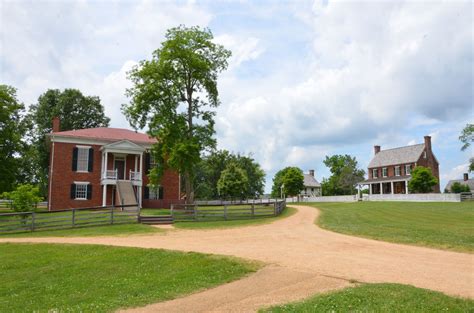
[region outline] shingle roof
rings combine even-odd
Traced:
[[[462,179],[457,179],[459,180],[450,180],[447,184],[445,188],[446,189],[450,191],[451,190],[451,186],[456,182],[458,182],[464,185],[468,185],[471,191],[474,191],[474,179],[469,179],[466,181]]]
[[[101,140],[108,141],[113,141],[128,140],[132,142],[139,143],[146,143],[151,144],[156,143],[156,139],[150,137],[146,134],[133,131],[128,129],[116,128],[98,127],[100,128],[93,128],[76,130],[57,132],[48,135],[52,136],[56,136],[67,137],[80,138]]]
[[[425,148],[425,144],[417,144],[398,148],[382,150],[375,155],[369,164],[368,168],[371,168],[384,166],[416,162]]]
[[[304,186],[307,187],[321,187],[321,185],[312,175],[308,174],[304,174]]]

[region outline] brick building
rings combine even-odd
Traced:
[[[411,171],[417,166],[422,166],[430,168],[433,174],[438,180],[438,184],[433,187],[433,192],[440,193],[439,178],[439,164],[432,150],[431,141],[431,136],[424,136],[424,143],[391,149],[383,150],[378,145],[374,146],[374,156],[368,167],[368,179],[360,184],[368,185],[370,194],[408,194],[408,183],[411,178]]]
[[[178,202],[180,197],[180,181],[179,174],[173,171],[166,170],[159,188],[148,188],[148,171],[154,164],[149,152],[151,147],[157,141],[145,134],[125,129],[113,128],[95,128],[67,131],[60,131],[60,121],[56,117],[53,121],[53,132],[48,135],[50,150],[49,184],[48,189],[48,210],[127,204],[138,204],[143,207],[168,207],[172,203]]]

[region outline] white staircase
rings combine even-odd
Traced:
[[[131,181],[117,181],[116,185],[117,189],[117,199],[116,203],[120,206],[134,205],[135,206],[126,207],[125,206],[124,211],[137,211],[138,209],[138,203],[136,195],[132,184]]]

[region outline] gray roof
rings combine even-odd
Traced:
[[[307,187],[321,187],[321,185],[312,175],[308,174],[304,174],[304,186]]]
[[[474,179],[469,179],[466,181],[463,179],[459,179],[457,180],[450,180],[447,184],[445,188],[446,189],[450,191],[451,189],[452,184],[453,184],[456,182],[458,182],[464,185],[468,185],[471,191],[474,191]]]
[[[370,168],[379,167],[392,165],[417,162],[425,148],[425,144],[418,144],[392,149],[382,150],[375,155],[367,167]]]

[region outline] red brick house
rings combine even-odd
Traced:
[[[151,147],[157,141],[145,134],[125,129],[113,128],[95,128],[67,131],[60,131],[60,121],[56,117],[53,121],[53,132],[47,136],[50,146],[50,156],[48,198],[48,210],[56,210],[74,208],[128,204],[138,203],[140,207],[168,207],[172,203],[179,201],[180,189],[180,181],[179,174],[173,171],[165,171],[160,187],[155,189],[148,187],[148,171],[154,164],[149,152]]]
[[[408,194],[408,182],[411,178],[411,171],[417,166],[422,166],[430,168],[433,174],[438,180],[438,184],[433,188],[433,192],[440,193],[439,178],[439,164],[432,150],[431,141],[431,136],[424,136],[424,143],[391,149],[383,150],[378,145],[374,146],[374,156],[368,167],[368,179],[360,184],[368,185],[370,194]]]

